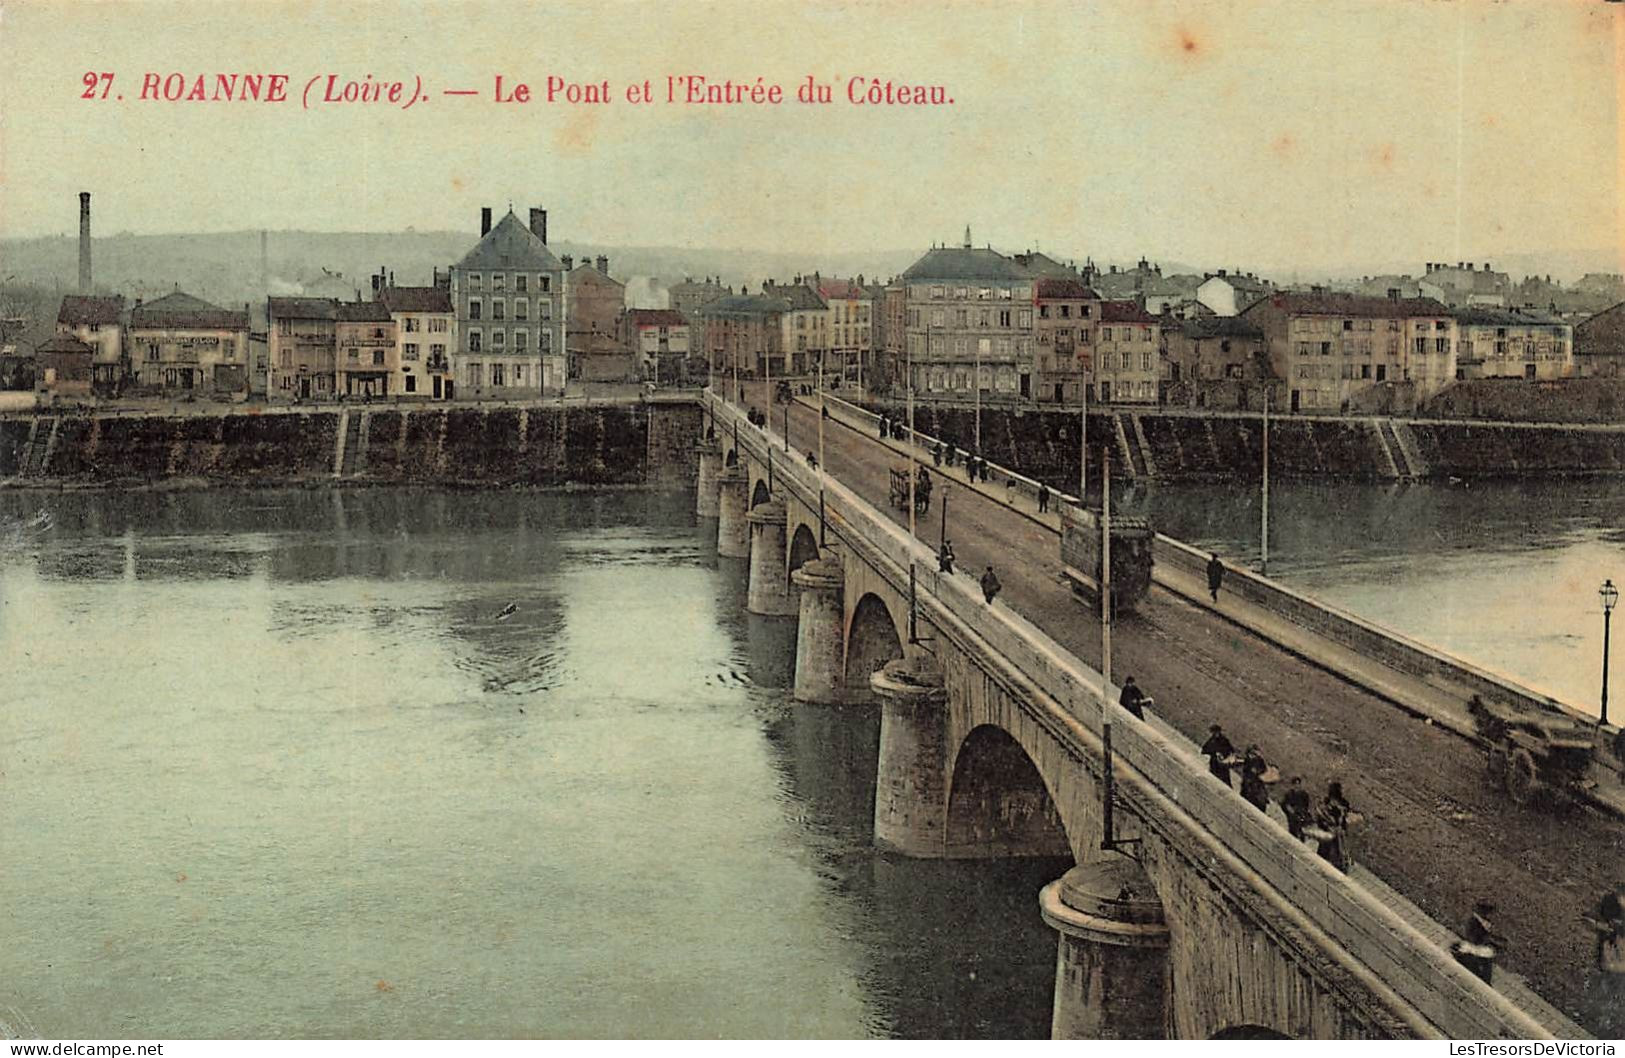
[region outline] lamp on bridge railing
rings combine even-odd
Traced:
[[[1611,611],[1618,602],[1619,591],[1612,583],[1611,579],[1607,579],[1599,590],[1603,608],[1604,622],[1600,722],[1607,723],[1608,718],[1608,679]]]

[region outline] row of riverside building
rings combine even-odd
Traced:
[[[1494,378],[1540,381],[1617,372],[1618,354],[1585,356],[1586,331],[1550,312],[1506,307],[1480,297],[1473,286],[1420,285],[1401,286],[1405,277],[1374,277],[1394,283],[1379,294],[1311,287],[1285,290],[1248,273],[1166,277],[1143,260],[1134,270],[1077,268],[1035,251],[1011,255],[971,244],[968,230],[962,246],[934,246],[890,283],[866,286],[815,277],[785,287],[767,283],[758,295],[690,290],[697,348],[710,365],[754,377],[805,373],[828,355],[839,368],[851,355],[835,335],[835,288],[853,298],[851,309],[867,326],[854,351],[873,388],[902,387],[910,376],[917,399],[943,401],[1002,400],[1033,404],[1095,402],[1256,409],[1268,398],[1280,409],[1322,413],[1410,411],[1456,380]],[[825,300],[822,325],[806,301],[813,293]]]
[[[625,285],[611,278],[606,256],[576,265],[569,255],[557,256],[547,246],[547,211],[532,208],[527,225],[511,211],[493,225],[491,208],[483,208],[480,239],[468,253],[425,286],[397,286],[386,268],[370,277],[371,298],[268,297],[265,334],[251,336],[249,307],[230,311],[179,291],[149,303],[128,304],[121,295],[72,294],[62,299],[54,336],[39,346],[29,372],[44,393],[61,398],[153,397],[245,400],[258,393],[277,403],[344,399],[523,399],[560,394],[571,378],[607,381],[678,380],[689,361],[687,322],[672,310],[625,309]],[[263,355],[256,358],[252,339],[263,339]],[[17,365],[0,365],[0,373],[20,374]]]
[[[371,298],[268,297],[263,352],[256,363],[248,311],[226,310],[179,291],[149,303],[86,294],[63,298],[55,338],[38,348],[42,389],[59,396],[182,395],[297,402],[343,399],[523,399],[558,395],[571,381],[682,383],[733,371],[751,377],[829,373],[882,391],[911,383],[922,400],[1158,404],[1253,410],[1268,398],[1278,409],[1322,413],[1410,412],[1456,380],[1490,378],[1538,381],[1618,373],[1625,304],[1583,321],[1509,303],[1523,289],[1489,267],[1428,265],[1425,277],[1369,276],[1343,289],[1280,287],[1247,272],[1165,276],[1144,259],[1132,269],[1077,267],[1035,251],[1010,255],[970,243],[934,246],[889,283],[808,274],[737,293],[713,278],[671,286],[669,309],[626,309],[625,285],[611,277],[606,257],[576,262],[549,249],[546,209],[494,219],[485,207],[476,245],[426,286],[397,286],[385,268],[370,277]]]

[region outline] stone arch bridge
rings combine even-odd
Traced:
[[[709,395],[704,409],[716,438],[698,445],[697,513],[717,519],[718,553],[749,561],[748,609],[798,619],[794,695],[807,703],[872,703],[882,711],[873,840],[882,851],[910,857],[1071,856],[1077,865],[1039,894],[1040,911],[1059,934],[1052,1032],[1065,1038],[1541,1038],[1550,1032],[1459,966],[1450,956],[1213,779],[1200,759],[1116,706],[1104,679],[1006,607],[985,605],[969,576],[939,576],[933,556],[874,508]],[[1109,730],[1112,751],[1114,847],[1104,849],[1104,740]]]

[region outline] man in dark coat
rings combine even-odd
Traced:
[[[1506,942],[1492,927],[1490,917],[1496,910],[1495,904],[1481,900],[1475,904],[1474,913],[1467,923],[1462,940],[1453,945],[1452,952],[1458,961],[1487,984],[1492,984],[1493,969],[1498,948]]]
[[[1209,730],[1209,737],[1200,748],[1200,752],[1208,758],[1210,772],[1228,787],[1231,782],[1231,767],[1229,760],[1234,754],[1234,748],[1219,724],[1211,724]]]
[[[1152,701],[1136,683],[1133,675],[1125,676],[1120,695],[1119,704],[1136,718],[1141,720],[1145,720],[1143,708]]]
[[[1301,842],[1304,836],[1304,828],[1311,816],[1312,811],[1311,798],[1302,785],[1302,778],[1296,776],[1292,778],[1290,787],[1282,798],[1280,804],[1287,821],[1288,830],[1293,837]]]
[[[944,540],[939,553],[939,572],[952,575],[955,556],[952,548],[951,541]]]
[[[979,582],[987,603],[991,605],[1002,586],[991,565],[987,565],[985,572]]]
[[[1206,568],[1208,585],[1212,601],[1216,603],[1225,570],[1225,568],[1216,553],[1212,553]]]
[[[883,415],[879,417],[878,426],[879,437],[883,440],[887,438],[889,432],[888,425],[888,418]]]
[[[1243,759],[1240,791],[1242,798],[1262,812],[1267,812],[1269,801],[1268,787],[1263,778],[1268,766],[1257,745],[1253,744],[1248,747]]]
[[[1050,492],[1046,484],[1040,483],[1037,495],[1037,502],[1039,514],[1046,513],[1048,508],[1050,497]]]

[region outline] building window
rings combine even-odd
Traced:
[[[348,362],[359,364],[359,356],[360,350],[357,348],[350,348],[348,351]]]
[[[521,386],[525,385],[526,373],[526,365],[522,363],[514,365],[514,385]]]
[[[482,337],[481,332],[477,330],[473,330],[469,334],[468,348],[470,352],[477,353],[482,351]]]
[[[408,393],[412,393],[416,392],[416,376],[408,374],[404,378],[404,391]]]
[[[372,354],[372,363],[376,366],[382,366],[385,362],[385,354],[383,350],[374,350]]]
[[[999,322],[998,326],[1007,328],[1011,326],[1011,312],[1008,310],[1000,310],[998,314]]]
[[[469,277],[470,289],[475,290],[480,290],[482,285],[482,279],[480,274],[476,273],[472,273]]]
[[[431,359],[441,362],[445,359],[446,348],[444,344],[431,344]]]
[[[430,318],[428,330],[432,333],[445,333],[448,329],[448,321],[443,318]]]
[[[938,327],[944,326],[945,322],[945,315],[943,310],[939,309],[933,309],[931,313],[931,326]]]
[[[498,362],[490,365],[491,371],[491,386],[496,387],[505,386],[505,364]]]
[[[478,362],[471,362],[468,366],[467,372],[468,376],[468,385],[476,389],[481,386],[483,378],[483,365]]]
[[[506,332],[502,330],[497,330],[492,333],[492,341],[493,349],[500,349],[505,347],[506,343]]]
[[[529,304],[528,299],[517,299],[514,304],[514,318],[517,320],[527,320],[529,316]]]
[[[538,277],[538,288],[540,292],[545,293],[549,292],[550,288],[550,277],[543,275]]]
[[[474,299],[469,302],[469,318],[472,320],[478,320],[482,319],[482,305],[479,300]]]
[[[517,351],[524,351],[527,347],[528,334],[526,330],[520,329],[515,332],[514,341],[514,349]]]
[[[407,361],[417,361],[419,358],[419,345],[416,343],[406,343],[404,346],[403,359]]]
[[[506,317],[506,305],[505,301],[498,299],[493,299],[492,306],[492,320],[504,320]]]
[[[526,293],[528,290],[528,276],[524,274],[518,274],[515,278],[515,290],[519,293]]]

